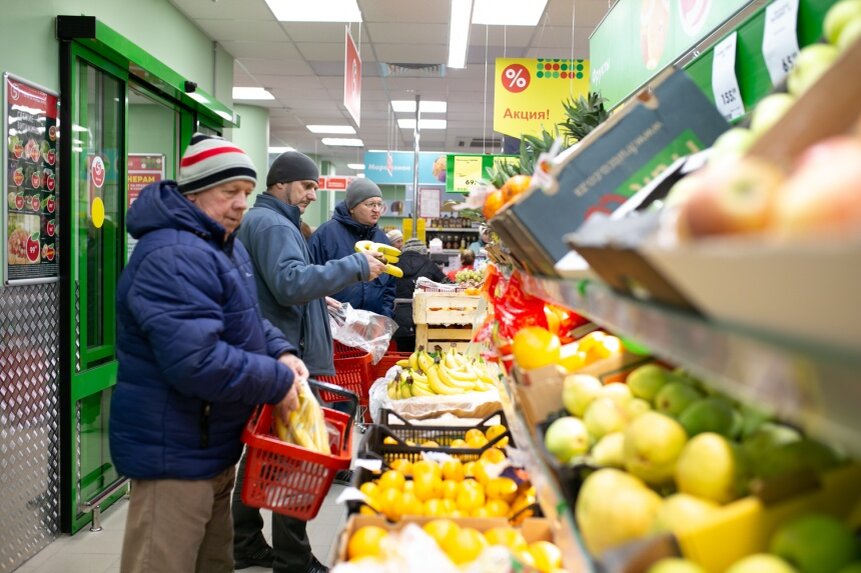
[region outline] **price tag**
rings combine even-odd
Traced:
[[[799,50],[797,35],[798,0],[775,0],[766,9],[762,48],[762,52],[773,85],[779,84],[786,76],[793,66]]]
[[[712,89],[718,111],[729,121],[744,115],[744,105],[742,101],[735,70],[736,49],[737,41],[737,32],[733,33],[714,47],[713,54],[712,79]]]
[[[453,172],[454,178],[453,191],[463,193],[468,193],[472,187],[478,183],[482,178],[482,156],[456,156],[454,160]]]

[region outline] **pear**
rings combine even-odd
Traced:
[[[691,404],[697,400],[704,398],[702,392],[696,388],[684,382],[678,381],[667,383],[655,396],[654,406],[657,411],[672,416],[676,416],[680,414]]]
[[[724,573],[798,573],[792,566],[782,559],[774,555],[763,553],[748,556],[738,561],[728,568]]]
[[[606,435],[599,440],[592,448],[591,453],[595,464],[602,467],[607,467],[624,468],[624,434],[621,432],[614,432]]]
[[[672,418],[651,410],[642,414],[629,424],[625,432],[625,468],[631,473],[653,486],[659,486],[671,482],[675,471],[676,462],[687,441],[687,436],[681,425]]]
[[[659,533],[684,531],[697,527],[714,519],[721,506],[711,501],[683,493],[677,493],[665,498],[657,513],[654,525],[654,531]]]
[[[655,563],[648,569],[646,573],[706,573],[706,571],[699,565],[689,560],[678,558],[664,558]]]
[[[745,461],[741,451],[721,435],[709,431],[696,436],[687,443],[678,459],[675,470],[675,480],[679,491],[693,495],[722,504],[732,501],[744,493],[747,475]]]
[[[731,403],[722,397],[709,397],[694,402],[682,411],[678,418],[679,423],[683,426],[688,435],[692,437],[698,434],[709,431],[718,433],[732,440],[741,429],[736,422],[736,412]]]
[[[784,523],[776,530],[770,542],[769,550],[795,567],[802,573],[834,573],[858,558],[858,547],[852,530],[840,520],[825,514],[807,514]]]
[[[643,399],[649,402],[653,401],[655,396],[658,392],[667,382],[667,377],[668,371],[664,368],[656,364],[647,364],[632,371],[627,377],[626,382],[634,397]]]
[[[595,377],[590,375],[578,374],[572,374],[565,377],[563,384],[562,399],[564,405],[569,414],[582,418],[587,408],[591,403],[602,392],[603,384]]]

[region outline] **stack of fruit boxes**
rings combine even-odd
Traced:
[[[414,294],[413,303],[413,317],[416,328],[416,347],[423,346],[431,353],[435,344],[447,348],[453,345],[461,352],[465,351],[472,337],[473,322],[479,313],[481,297],[477,295],[469,295],[457,292],[428,292],[416,290]]]

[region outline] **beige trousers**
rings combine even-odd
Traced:
[[[234,571],[233,548],[233,528],[230,507],[231,492],[235,478],[235,466],[231,467],[218,475],[208,480],[133,480],[121,557],[120,573],[230,573]]]

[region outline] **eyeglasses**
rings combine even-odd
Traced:
[[[361,204],[363,205],[363,206],[369,209],[374,210],[382,210],[384,206],[384,202],[366,202]]]

